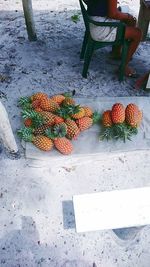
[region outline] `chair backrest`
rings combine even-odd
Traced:
[[[98,22],[92,21],[87,12],[86,4],[86,0],[79,0],[80,5],[83,18],[86,30],[88,32],[90,31],[89,26],[90,23],[92,23],[98,26],[113,27],[117,27],[117,29],[116,42],[121,41],[122,43],[124,38],[125,32],[125,25],[124,23],[120,21],[116,22]],[[110,43],[109,41],[108,43]]]
[[[83,0],[79,0],[80,5],[83,18],[85,26],[87,31],[89,31],[89,20],[88,22],[89,17],[87,13],[87,10],[85,6],[86,6],[85,2]]]

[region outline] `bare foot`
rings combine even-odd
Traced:
[[[125,74],[127,77],[131,77],[136,78],[137,76],[136,71],[132,68],[127,66],[125,69]]]

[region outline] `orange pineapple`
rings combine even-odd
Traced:
[[[65,122],[65,123],[67,126],[67,138],[72,139],[76,139],[78,136],[80,132],[80,131],[75,121],[74,121],[70,119],[66,119]]]
[[[35,109],[34,107],[34,111],[39,112],[39,113],[43,111],[40,107],[36,107]]]
[[[54,125],[55,123],[55,115],[53,113],[45,111],[41,111],[43,112],[40,112],[40,116],[41,114],[44,119],[44,124],[46,124],[50,126]]]
[[[93,123],[93,119],[89,117],[85,117],[81,118],[77,120],[76,121],[77,124],[81,132],[82,131],[83,131],[91,127]]]
[[[50,98],[51,99],[60,105],[63,101],[65,98],[66,97],[60,94],[59,95],[55,95]]]
[[[128,105],[127,106],[125,112],[125,117],[127,124],[128,124],[132,127],[134,128],[135,127],[139,126],[141,122],[142,118],[142,113],[139,109],[138,106],[132,103]]]
[[[58,103],[56,103],[56,102],[52,100],[47,98],[48,99],[42,99],[41,102],[40,106],[44,111],[48,111],[55,112],[59,107]]]
[[[63,101],[62,104],[65,105],[75,105],[75,100],[70,97],[66,97]]]
[[[85,111],[83,107],[80,107],[79,111],[71,116],[72,118],[77,119],[81,118],[85,116]]]
[[[137,127],[139,127],[141,123],[143,116],[142,110],[141,112],[140,109],[138,113],[138,118]]]
[[[112,124],[111,114],[111,110],[106,110],[102,115],[102,123],[104,127],[111,127],[113,123]]]
[[[53,144],[52,140],[47,137],[43,135],[38,135],[36,136],[32,135],[32,137],[31,142],[38,148],[44,151],[50,151],[52,149],[53,145]]]
[[[117,103],[113,105],[111,113],[112,122],[115,124],[120,124],[124,122],[125,120],[125,110],[124,106],[120,103]]]
[[[85,112],[85,116],[88,117],[92,117],[93,113],[93,111],[90,107],[86,106],[83,107],[83,108]]]
[[[45,130],[49,128],[50,126],[46,124],[44,125],[43,125],[35,129],[34,130],[34,135],[39,135],[44,134]]]
[[[24,124],[26,127],[30,127],[32,124],[33,123],[31,118],[28,118],[24,120]]]
[[[31,101],[38,100],[40,100],[48,98],[48,95],[45,93],[40,92],[33,94],[31,97]]]
[[[37,99],[33,100],[31,105],[33,109],[41,107],[40,106],[41,100],[40,99]]]
[[[53,145],[53,143],[51,139],[43,135],[39,135],[35,136],[33,134],[33,130],[29,128],[24,127],[23,129],[22,127],[22,129],[18,131],[18,135],[25,141],[27,142],[31,142],[38,148],[44,151],[50,151],[52,149]]]
[[[64,118],[60,117],[61,116],[54,115],[54,119],[55,123],[56,124],[64,122]]]
[[[54,144],[58,151],[65,155],[71,154],[73,150],[73,146],[71,142],[65,137],[59,137],[61,138],[57,138],[54,140]]]

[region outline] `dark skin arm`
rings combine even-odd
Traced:
[[[109,18],[119,20],[124,22],[129,26],[135,26],[136,24],[136,20],[133,16],[126,13],[123,13],[117,9],[117,0],[108,0],[108,16]]]

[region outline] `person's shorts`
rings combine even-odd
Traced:
[[[90,24],[90,31],[92,39],[96,41],[104,41],[108,42],[115,41],[116,37],[117,29],[118,28],[110,27],[97,26],[91,23]],[[115,22],[117,21],[113,19],[109,19],[105,17],[95,16],[90,16],[91,19],[98,22]]]

